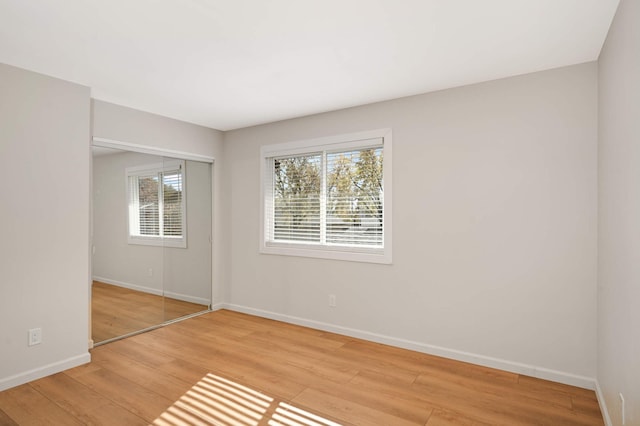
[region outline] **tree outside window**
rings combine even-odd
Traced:
[[[359,245],[383,246],[383,151],[381,147],[367,149],[333,152],[325,152],[317,154],[273,159],[274,213],[274,241],[301,241],[348,246]]]

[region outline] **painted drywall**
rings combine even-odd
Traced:
[[[0,241],[1,276],[0,289],[0,390],[8,388],[89,361],[88,345],[89,217],[90,95],[89,88],[9,66],[0,63],[0,156],[3,164],[0,170],[2,201],[0,220],[3,225],[3,235]],[[27,347],[27,329],[42,327],[42,344]]]
[[[640,142],[640,33],[637,20],[640,15],[640,1],[622,0],[599,59],[599,251],[598,274],[598,380],[613,425],[622,425],[620,392],[626,401],[626,425],[640,425],[640,268]]]
[[[103,138],[150,146],[162,149],[173,150],[219,158],[222,141],[222,132],[205,127],[101,101],[93,99],[93,136]]]
[[[221,178],[224,162],[219,160],[223,157],[223,133],[216,130],[109,103],[96,100],[92,100],[92,136],[107,139],[161,149],[181,152],[211,157],[215,159],[213,166],[213,248],[212,252],[213,274],[213,282],[212,295],[214,304],[218,303],[227,297],[226,288],[223,284],[225,269],[229,263],[227,250],[223,242],[226,230],[223,225],[221,196],[222,192],[222,182]]]
[[[114,284],[188,301],[209,305],[211,297],[211,247],[210,243],[211,227],[211,180],[209,163],[185,161],[185,192],[187,220],[187,248],[179,248],[129,244],[127,240],[128,207],[126,185],[126,168],[136,166],[162,163],[164,157],[131,152],[123,152],[115,154],[93,157],[93,242],[95,249],[92,266],[94,279]]]
[[[228,132],[225,136],[225,215],[230,231],[231,267],[226,277],[229,283],[229,306],[241,310],[366,335],[430,351],[585,386],[592,386],[596,371],[597,145],[597,64],[590,63]],[[381,128],[393,129],[393,265],[381,265],[259,254],[260,146]],[[337,308],[328,307],[328,294],[337,296]]]

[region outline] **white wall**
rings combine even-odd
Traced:
[[[225,133],[225,217],[230,228],[231,269],[228,274],[230,307],[238,309],[357,335],[515,371],[589,387],[596,373],[597,77],[597,64],[590,63],[233,131]],[[380,265],[258,254],[260,145],[389,127],[393,130],[394,148],[393,265]],[[337,308],[328,307],[329,293],[337,295]]]
[[[223,243],[225,228],[222,221],[222,205],[221,201],[222,185],[221,176],[224,165],[221,160],[223,153],[223,133],[216,130],[100,101],[92,100],[92,136],[161,149],[170,150],[216,158],[213,167],[213,287],[213,304],[218,303],[226,297],[224,282],[225,267],[228,263],[226,247]]]
[[[620,392],[626,400],[626,425],[640,425],[640,189],[640,33],[638,25],[640,14],[640,2],[633,0],[622,0],[599,59],[599,210],[598,379],[613,425],[622,425]]]
[[[89,88],[5,65],[0,64],[0,156],[3,164],[0,168],[1,194],[0,223],[4,224],[0,243],[0,390],[89,361],[88,345],[89,217],[90,95]],[[43,344],[27,347],[27,329],[42,327]]]
[[[122,152],[116,154],[93,157],[93,227],[95,252],[93,256],[92,270],[94,279],[157,294],[165,293],[170,297],[208,305],[211,299],[211,248],[209,240],[211,233],[211,187],[210,164],[201,162],[185,161],[185,186],[187,222],[187,248],[180,248],[127,244],[128,207],[126,189],[126,167],[162,163],[163,157],[132,152]]]

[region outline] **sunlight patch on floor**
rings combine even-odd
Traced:
[[[279,426],[340,426],[339,424],[284,402],[277,402],[272,398],[264,394],[230,380],[209,373],[197,383],[152,423],[156,426],[213,425],[236,426],[256,426],[260,425]]]

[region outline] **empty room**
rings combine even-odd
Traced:
[[[3,237],[0,241],[0,425],[427,425],[640,425],[640,189],[640,0],[343,0],[33,1],[0,1],[0,142]]]

